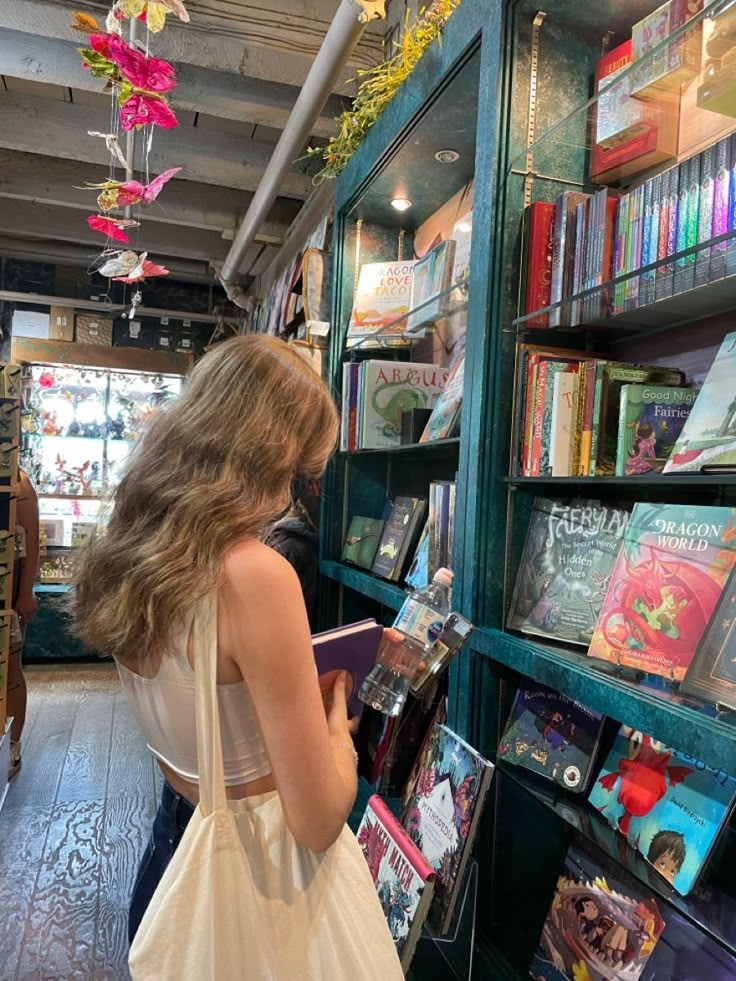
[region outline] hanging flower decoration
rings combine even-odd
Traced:
[[[175,167],[165,172],[152,180],[149,184],[145,185],[135,180],[123,181],[110,180],[96,184],[86,183],[82,190],[100,190],[97,202],[101,211],[108,211],[122,207],[135,206],[139,204],[148,205],[154,201],[167,182],[181,171],[182,167]]]
[[[157,264],[147,259],[147,253],[142,253],[137,264],[125,275],[112,277],[116,281],[123,282],[128,284],[132,284],[145,281],[148,279],[168,275],[170,271],[162,265]]]
[[[158,33],[165,27],[166,17],[169,13],[173,13],[183,22],[189,22],[190,18],[184,4],[181,0],[119,0],[113,7],[112,16],[117,17],[137,18],[146,24],[152,33]]]
[[[101,215],[90,215],[87,219],[88,226],[93,230],[99,232],[116,241],[127,244],[129,240],[125,230],[138,227],[139,223],[133,219],[117,218]]]

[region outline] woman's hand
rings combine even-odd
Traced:
[[[357,718],[349,719],[347,714],[346,685],[347,677],[346,672],[341,671],[336,678],[332,691],[332,696],[327,718],[331,741],[335,742],[350,738],[352,733],[356,731],[359,720]]]

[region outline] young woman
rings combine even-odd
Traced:
[[[358,788],[343,679],[338,680],[328,716],[318,686],[307,618],[299,580],[289,563],[259,539],[289,504],[293,477],[319,478],[334,447],[339,422],[326,385],[283,341],[262,335],[233,339],[218,346],[195,367],[181,396],[153,417],[132,453],[105,528],[87,548],[77,578],[74,600],[77,629],[88,646],[115,655],[130,706],[166,779],[152,837],[141,864],[130,909],[131,938],[183,834],[199,797],[191,627],[193,610],[203,598],[216,592],[218,700],[227,792],[231,799],[251,798],[255,815],[273,821],[277,799],[279,828],[283,827],[279,866],[285,889],[299,868],[324,858],[327,868],[345,869],[344,881],[330,879],[330,891],[346,892],[345,913],[335,914],[335,934],[344,936],[351,905],[362,911],[354,927],[354,950],[336,949],[330,971],[310,969],[309,964],[324,964],[324,952],[311,949],[334,925],[317,922],[303,938],[303,978],[378,977],[383,981],[402,978],[399,962],[365,862],[353,837],[343,831]],[[263,917],[276,916],[275,907],[264,897]],[[355,973],[355,963],[368,956],[367,974]],[[314,875],[310,889],[325,888],[325,876]],[[316,896],[315,911],[335,908]],[[245,854],[254,870],[265,857]]]

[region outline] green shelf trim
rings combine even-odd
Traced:
[[[538,682],[580,701],[610,717],[644,732],[686,753],[731,773],[736,773],[736,715],[719,715],[714,707],[704,705],[701,711],[694,699],[681,699],[667,692],[641,686],[601,669],[595,661],[575,652],[539,645],[529,640],[494,629],[482,628],[475,632],[470,642],[473,650]]]
[[[639,853],[629,846],[624,836],[613,829],[586,800],[568,795],[552,784],[543,784],[533,779],[522,770],[501,763],[497,768],[503,780],[510,780],[549,812],[553,813],[576,832],[614,860],[662,900],[668,903],[698,928],[704,931],[732,953],[736,955],[736,900],[724,893],[714,884],[707,882],[704,893],[682,896],[668,885]],[[724,835],[734,833],[726,829]]]
[[[707,474],[679,473],[631,476],[565,477],[525,477],[513,476],[500,478],[502,482],[517,486],[575,486],[582,485],[589,489],[596,486],[611,487],[624,486],[628,489],[638,486],[642,487],[666,489],[676,487],[700,487],[715,491],[724,486],[736,486],[736,472],[725,473]]]
[[[460,444],[460,437],[436,440],[420,443],[404,444],[399,446],[375,449],[361,449],[346,451],[339,451],[339,455],[349,459],[357,456],[387,454],[402,454],[416,452],[425,453],[449,451],[457,452]]]
[[[331,579],[362,594],[366,597],[398,611],[404,602],[405,592],[401,587],[379,579],[364,571],[337,562],[323,560],[320,564],[321,573]]]

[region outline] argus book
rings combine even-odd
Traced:
[[[484,801],[490,785],[493,765],[453,732],[443,725],[434,725],[429,741],[424,748],[415,786],[402,816],[402,824],[437,875],[436,896],[429,917],[429,923],[439,934],[449,931]]]
[[[702,762],[663,745],[649,736],[623,725],[590,795],[590,802],[614,828],[618,830],[680,894],[687,895],[693,888],[707,860],[720,829],[730,813],[736,793],[736,780],[731,776]]]
[[[433,409],[445,388],[450,371],[430,363],[406,363],[382,360],[368,360],[361,367],[361,377],[358,416],[360,423],[360,448],[373,449],[394,447],[401,444],[402,414],[417,409]]]
[[[732,572],[715,613],[698,647],[682,684],[682,691],[710,702],[725,706],[736,712],[736,567]]]
[[[409,968],[433,895],[435,873],[404,829],[378,794],[370,798],[357,833],[357,839],[368,864],[384,914],[405,974]]]
[[[711,467],[715,472],[722,468],[736,469],[736,353],[736,332],[732,332],[725,337],[705,380],[699,395],[664,468],[663,473],[707,471]]]
[[[348,328],[348,342],[372,337],[379,331],[385,331],[400,318],[405,317],[410,308],[414,261],[367,263],[361,266],[358,281],[358,286]],[[406,330],[405,322],[400,320],[392,334],[400,338]]]
[[[589,651],[589,656],[677,681],[681,681],[716,607],[736,558],[736,509],[721,507],[636,503],[609,585]]]
[[[646,969],[665,927],[665,919],[656,898],[623,872],[611,859],[581,843],[569,848],[529,974],[536,981],[637,981]]]
[[[590,643],[628,521],[628,513],[622,509],[606,506],[595,500],[563,501],[540,497],[535,500],[524,550],[520,564],[508,619],[508,628],[552,639],[583,645]]]
[[[519,689],[498,748],[498,758],[509,764],[517,765],[542,775],[574,793],[582,793],[587,789],[604,722],[604,716],[580,703],[541,685],[528,685]]]
[[[616,458],[616,474],[620,476],[631,476],[662,471],[686,422],[698,392],[693,389],[654,385],[629,384],[622,387],[619,416],[618,440]]]

